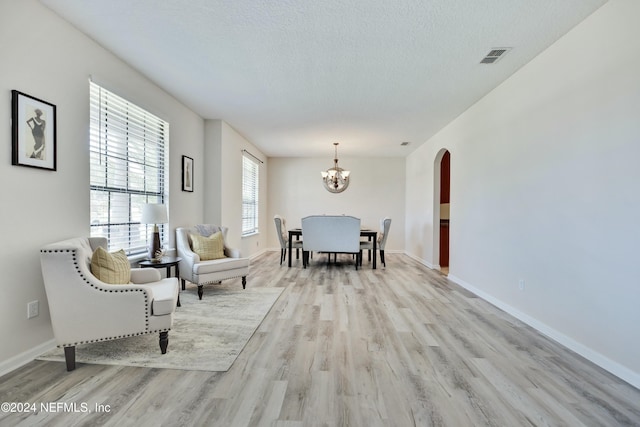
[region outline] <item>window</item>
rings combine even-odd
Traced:
[[[168,144],[169,124],[137,106],[101,87],[91,81],[90,89],[90,215],[92,236],[107,237],[110,249],[124,249],[128,256],[144,253],[152,239],[152,225],[140,224],[142,206],[146,203],[164,203],[168,199],[165,186],[166,148]],[[161,236],[164,232],[164,225],[159,224]]]
[[[242,236],[246,235],[253,234],[258,232],[258,199],[259,177],[259,172],[258,163],[246,155],[243,155],[243,169],[242,198],[243,202],[242,211]]]

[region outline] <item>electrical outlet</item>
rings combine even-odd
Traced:
[[[525,283],[524,279],[520,279],[518,283],[519,288],[522,292],[525,288]]]
[[[36,300],[35,301],[29,302],[27,308],[27,318],[30,319],[38,316],[39,314],[39,302],[40,301]]]

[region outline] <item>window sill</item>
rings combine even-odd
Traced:
[[[129,256],[128,257],[129,262],[133,265],[136,264],[141,261],[149,259],[148,258],[148,254],[144,253],[145,254],[137,254]]]
[[[244,238],[247,238],[259,235],[261,233],[257,232],[252,232],[254,233],[245,234],[240,237]]]

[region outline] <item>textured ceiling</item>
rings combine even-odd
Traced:
[[[268,156],[333,156],[333,142],[340,142],[339,156],[405,156],[606,2],[606,0],[153,0],[39,0],[55,12],[158,84],[204,118],[223,119]],[[494,47],[514,48],[493,65],[479,64],[483,57]],[[399,146],[404,140],[411,143],[405,147]]]

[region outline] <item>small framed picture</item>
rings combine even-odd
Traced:
[[[55,171],[56,167],[56,106],[52,104],[12,89],[12,165],[40,168]]]
[[[193,159],[189,157],[182,155],[182,191],[193,192]]]

